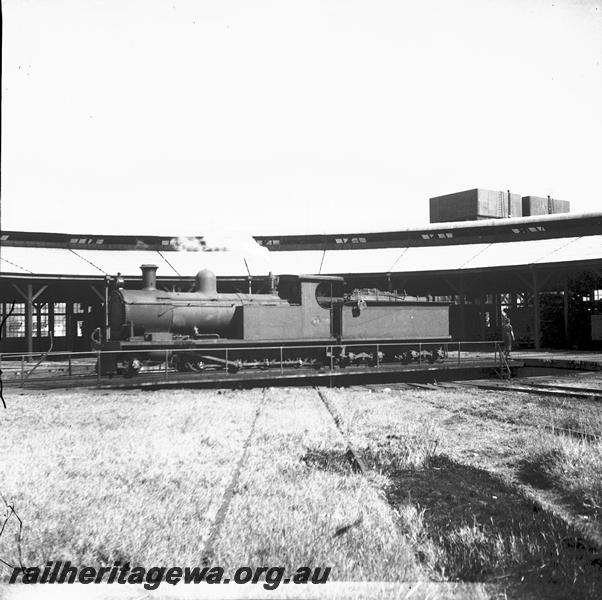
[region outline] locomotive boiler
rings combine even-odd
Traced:
[[[180,371],[199,371],[212,368],[223,368],[233,371],[243,368],[279,366],[319,366],[326,361],[342,366],[362,362],[373,363],[390,360],[409,362],[417,357],[417,348],[406,344],[426,342],[424,358],[433,361],[442,357],[441,343],[449,339],[449,304],[375,290],[356,290],[346,294],[344,278],[336,276],[304,276],[280,275],[277,286],[262,294],[218,293],[215,274],[208,270],[200,271],[195,277],[192,292],[168,292],[157,288],[156,265],[142,265],[142,290],[128,290],[119,285],[111,294],[109,305],[109,321],[110,339],[104,343],[101,358],[101,372],[134,374],[145,364],[166,362]]]

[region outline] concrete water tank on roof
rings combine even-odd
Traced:
[[[522,198],[523,216],[530,216],[550,214],[566,213],[570,212],[570,202],[565,200],[560,200],[548,197],[526,196]]]
[[[478,188],[430,198],[430,223],[479,220],[497,218],[518,217],[522,216],[522,199],[520,194],[482,189]]]

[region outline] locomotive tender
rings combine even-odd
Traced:
[[[248,367],[320,366],[326,362],[339,365],[393,361],[409,362],[418,358],[418,343],[427,342],[422,357],[432,362],[443,357],[441,343],[449,340],[449,304],[374,290],[357,290],[344,294],[344,278],[336,276],[304,276],[280,275],[277,288],[263,294],[218,293],[215,273],[208,270],[201,271],[195,276],[193,292],[168,292],[156,288],[156,265],[141,265],[143,285],[142,290],[127,290],[120,279],[109,301],[109,319],[110,339],[103,343],[100,368],[103,374],[122,372],[134,375],[145,364],[167,363],[181,371],[200,371],[206,368],[225,368],[232,371]]]

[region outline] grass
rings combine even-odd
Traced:
[[[541,487],[553,489],[563,494],[566,499],[571,501],[582,513],[584,508],[598,520],[602,517],[602,440],[592,441],[567,435],[552,435],[548,434],[530,438],[526,443],[526,456],[522,463],[522,468],[527,480],[533,482]]]
[[[255,403],[253,395],[237,398],[236,404],[226,408],[221,398],[214,393],[207,394],[201,407],[196,393],[176,392],[167,397],[156,394],[133,393],[107,394],[78,392],[28,395],[10,398],[10,409],[2,413],[0,448],[4,459],[0,467],[1,488],[24,523],[23,542],[24,564],[39,564],[45,561],[62,559],[89,564],[109,564],[116,560],[128,560],[142,564],[159,564],[177,559],[184,564],[194,563],[198,552],[198,540],[206,534],[209,525],[207,514],[219,499],[246,432],[245,422],[251,417]],[[11,528],[0,538],[0,555],[12,563],[17,559]]]
[[[399,528],[410,540],[422,565],[433,577],[454,581],[488,581],[502,584],[510,590],[514,586],[553,586],[545,594],[560,598],[570,592],[573,597],[597,597],[597,589],[602,583],[598,564],[599,550],[581,542],[578,533],[568,524],[535,506],[502,478],[511,479],[520,472],[525,460],[537,457],[538,448],[554,457],[545,476],[557,486],[572,487],[574,497],[595,498],[602,480],[599,446],[570,437],[561,437],[541,428],[541,424],[576,417],[583,426],[585,411],[589,409],[589,425],[594,429],[599,409],[581,405],[577,409],[566,402],[485,394],[481,392],[435,391],[398,391],[367,394],[363,391],[331,391],[331,396],[341,413],[351,415],[348,423],[350,435],[360,440],[365,437],[382,449],[392,440],[415,438],[413,450],[418,459],[393,463],[385,457],[379,466],[388,480],[386,487],[389,504],[397,510]],[[408,456],[402,445],[398,458]]]
[[[106,565],[118,560],[142,565],[165,564],[196,565],[202,561],[204,544],[250,429],[262,391],[239,392],[191,391],[143,393],[73,392],[13,395],[3,417],[0,450],[6,459],[0,467],[0,487],[24,522],[23,560],[26,565],[39,565],[48,560],[69,560],[75,564]],[[385,496],[362,476],[355,475],[342,458],[344,444],[314,390],[269,391],[268,400],[259,417],[235,494],[216,542],[214,563],[232,570],[242,565],[261,566],[270,564],[296,568],[301,565],[332,566],[332,579],[373,580],[426,579],[410,546],[397,529]],[[11,563],[18,561],[13,522],[0,540],[0,556]],[[341,469],[330,469],[336,462]]]
[[[575,597],[594,597],[600,570],[594,563],[599,554],[580,541],[579,532],[524,497],[511,482],[520,478],[548,502],[571,500],[575,513],[588,514],[592,525],[599,527],[602,487],[600,443],[543,430],[544,424],[596,434],[602,422],[602,406],[568,400],[475,391],[438,391],[412,390],[369,393],[360,388],[326,390],[343,419],[344,432],[372,470],[368,478],[354,473],[344,456],[346,444],[314,389],[277,388],[268,391],[231,501],[215,540],[213,563],[226,567],[277,565],[292,569],[300,565],[331,566],[333,581],[487,581],[513,595],[516,585],[549,583]],[[263,391],[77,392],[8,392],[9,409],[1,413],[0,488],[24,522],[23,559],[27,565],[60,559],[100,566],[124,559],[140,565],[165,564],[196,565],[202,560],[203,547],[248,434]],[[17,561],[13,520],[0,540],[0,558]]]
[[[309,390],[279,391],[261,417],[248,461],[240,482],[240,488],[225,522],[218,549],[219,562],[226,564],[279,564],[289,567],[307,563],[311,565],[332,565],[336,580],[416,580],[425,578],[408,542],[395,526],[394,516],[378,486],[353,473],[342,457],[345,449],[342,440],[315,391]]]

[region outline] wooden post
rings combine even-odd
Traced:
[[[27,340],[27,351],[29,354],[33,353],[33,286],[29,282],[26,286],[25,309],[25,333]],[[31,362],[31,356],[28,356],[27,361]]]
[[[65,320],[66,336],[66,340],[67,350],[72,352],[74,349],[74,309],[73,302],[66,302],[66,309],[65,311],[66,315]]]
[[[569,326],[569,302],[568,304],[569,293],[568,276],[565,276],[564,286],[563,293],[563,312],[564,322],[565,344],[568,349],[570,343]]]
[[[485,314],[488,312],[487,307],[488,307],[487,302],[487,293],[482,293],[480,299],[481,304],[480,309],[480,337],[483,342],[486,338],[487,327],[485,319]]]
[[[534,331],[534,335],[535,349],[538,350],[541,348],[540,315],[539,296],[538,278],[536,271],[533,271],[533,301]]]
[[[104,295],[104,341],[106,342],[109,340],[110,336],[109,311],[109,289],[110,279],[107,275],[105,278]]]
[[[25,292],[17,285],[13,283],[13,286],[25,301],[25,336],[27,339],[27,352],[32,355],[33,351],[33,301],[39,297],[47,288],[49,286],[43,285],[34,295],[33,290],[33,286],[30,282],[26,285]],[[31,356],[28,356],[28,362],[31,362]]]
[[[459,339],[466,341],[465,312],[465,297],[464,290],[461,290],[461,292],[459,295],[460,319],[460,332]]]
[[[48,331],[49,337],[54,335],[54,307],[55,303],[50,301],[47,303]]]

